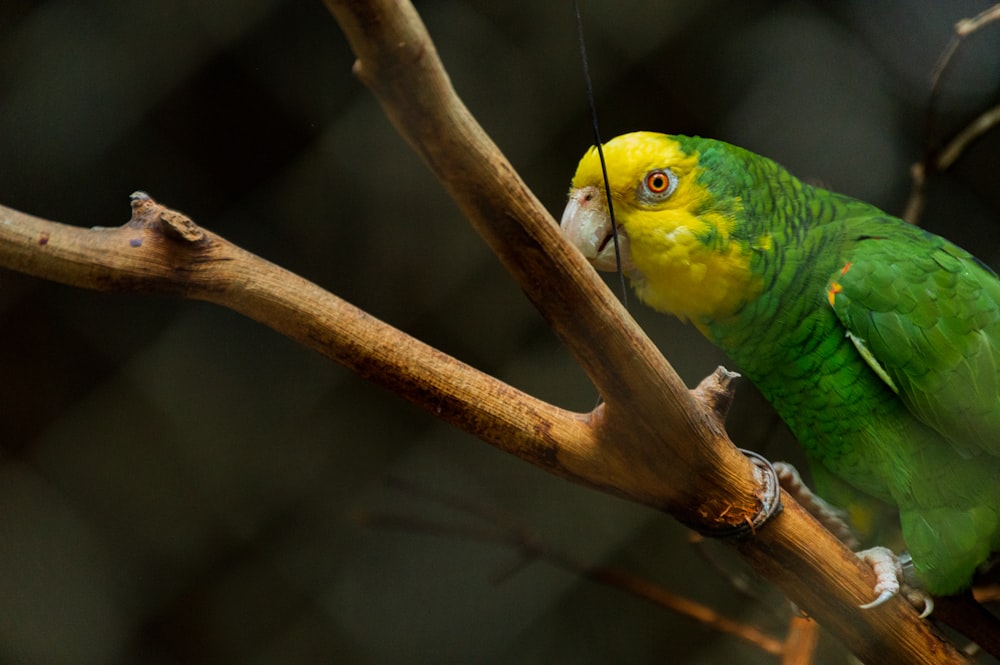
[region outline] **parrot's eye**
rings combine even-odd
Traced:
[[[644,178],[640,189],[640,193],[644,199],[652,203],[658,202],[667,198],[673,193],[677,186],[677,178],[675,174],[668,169],[657,169],[647,173]]]

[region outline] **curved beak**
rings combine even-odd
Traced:
[[[605,200],[599,189],[593,186],[572,189],[559,225],[564,235],[573,245],[577,247],[597,270],[612,271],[617,269],[613,231]],[[627,236],[619,224],[618,231],[618,242],[623,270],[630,271],[632,267]]]

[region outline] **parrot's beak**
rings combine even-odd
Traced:
[[[595,187],[589,186],[572,190],[560,223],[563,234],[590,262],[597,270],[612,271],[617,269],[612,223],[602,193]],[[628,239],[619,226],[618,243],[623,269],[627,272],[632,270]]]

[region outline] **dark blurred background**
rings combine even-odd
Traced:
[[[585,563],[618,565],[738,619],[781,634],[790,611],[782,596],[755,580],[743,594],[728,579],[746,573],[722,544],[690,545],[686,531],[662,514],[568,484],[493,450],[247,319],[202,303],[80,291],[3,271],[0,275],[0,661],[11,663],[417,663],[777,662],[751,647],[543,562],[519,564],[518,552],[468,537],[444,539],[425,527],[409,533],[366,526],[358,516],[389,515],[483,528],[512,522]],[[571,409],[590,410],[597,397],[584,376],[350,72],[353,57],[323,3],[286,0],[8,1],[0,4],[0,203],[37,215],[81,226],[113,226],[129,219],[128,194],[140,188],[229,239],[322,285],[373,314],[527,391]],[[773,157],[801,176],[899,213],[909,190],[908,167],[922,154],[930,74],[958,19],[979,13],[988,2],[958,2],[601,2],[583,1],[588,47],[604,137],[639,129],[715,136]],[[417,3],[458,91],[546,206],[558,217],[575,163],[592,141],[571,3],[477,1]],[[950,173],[932,178],[924,223],[1000,266],[1000,131],[972,146]],[[954,61],[934,111],[934,138],[947,137],[997,100],[1000,83],[1000,26],[971,36]],[[633,304],[636,315],[691,385],[724,360],[689,328]],[[730,424],[734,440],[773,457],[800,460],[794,445],[750,386],[742,384]],[[504,516],[482,522],[393,484],[394,478]],[[826,638],[821,662],[843,662],[844,654]]]

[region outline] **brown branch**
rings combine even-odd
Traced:
[[[433,170],[595,383],[606,403],[590,414],[574,414],[537,400],[411,338],[297,276],[243,250],[144,196],[134,196],[132,221],[119,228],[88,230],[50,222],[0,207],[0,264],[32,275],[86,288],[176,295],[215,302],[261,322],[394,391],[437,416],[555,474],[669,511],[684,523],[705,532],[747,523],[761,510],[764,475],[731,445],[715,411],[697,402],[665,360],[575,250],[562,241],[555,224],[455,95],[419,18],[409,4],[388,2],[329,2],[358,58],[357,73],[375,92],[395,125]],[[902,599],[865,613],[856,606],[871,599],[872,573],[785,495],[786,509],[753,536],[735,541],[738,550],[756,568],[868,662],[963,663],[959,655],[935,637]]]
[[[790,623],[783,650],[781,665],[810,665],[815,661],[816,649],[819,639],[819,630],[816,623],[806,618],[793,616]]]
[[[672,511],[681,521],[701,529],[744,523],[759,511],[758,482],[754,468],[728,441],[721,423],[695,401],[684,384],[637,324],[610,293],[581,255],[562,239],[557,225],[457,97],[417,14],[406,2],[327,2],[357,56],[354,72],[375,93],[394,126],[433,170],[464,213],[591,378],[606,404],[591,416],[599,444],[581,452],[577,473],[649,504]],[[705,482],[690,482],[693,475],[700,476]],[[705,505],[706,496],[712,496],[712,505]]]
[[[180,296],[218,303],[259,321],[384,386],[461,429],[472,432],[500,448],[559,475],[573,477],[573,463],[564,459],[578,457],[594,436],[585,416],[571,413],[534,398],[440,352],[373,317],[306,280],[236,246],[217,235],[196,226],[188,217],[161,206],[143,193],[132,196],[132,219],[122,227],[86,229],[47,221],[0,206],[0,262],[5,267],[53,281],[91,289]],[[559,445],[566,441],[577,442],[578,449]]]
[[[665,506],[681,521],[702,528],[719,520],[717,496],[737,518],[744,518],[755,510],[752,469],[729,444],[717,421],[694,400],[657,350],[574,250],[562,241],[555,224],[458,99],[415,10],[408,3],[325,0],[356,54],[355,73],[375,94],[398,131],[427,162],[466,215],[570,349],[608,403],[606,408],[594,414],[595,448],[605,468],[590,468],[614,488],[628,487],[640,497],[659,487],[664,493],[651,503]],[[858,600],[871,595],[871,573],[862,569],[852,555],[791,502],[785,511],[755,535],[737,544],[746,558],[811,614],[833,630],[855,653],[872,662],[963,662],[961,656],[934,636],[901,601],[867,614],[857,609]],[[702,475],[694,483],[688,473]]]

